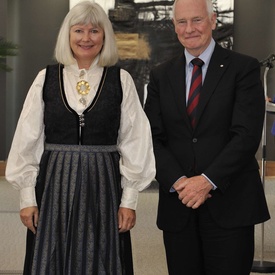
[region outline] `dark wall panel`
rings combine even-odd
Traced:
[[[3,160],[3,156],[5,156],[5,146],[6,142],[5,129],[6,105],[5,107],[6,95],[6,73],[2,71],[0,71],[0,128],[0,160]],[[7,17],[7,4],[6,0],[0,0],[0,37],[5,38],[7,34],[6,35]]]
[[[245,0],[239,1],[235,0],[235,17],[234,24],[235,28],[234,33],[234,48],[235,50],[255,57],[261,60],[265,59],[270,54],[275,52],[275,19],[274,14],[275,6],[275,2],[271,0]],[[266,159],[269,160],[275,161],[275,137],[270,133],[275,120],[275,114],[267,113],[266,134],[267,143],[266,150]],[[273,99],[275,95],[275,69],[268,71],[267,80],[267,94]],[[261,158],[262,153],[261,146],[257,155]],[[265,66],[262,69],[262,77],[264,74]]]
[[[24,100],[29,88],[38,72],[49,64],[53,63],[53,53],[58,32],[62,22],[69,9],[69,0],[27,0],[23,1],[19,0],[7,0],[7,21],[8,32],[9,39],[20,45],[19,57],[13,58],[9,58],[9,65],[13,67],[13,72],[7,75],[7,89],[8,93],[6,97],[6,118],[5,125],[6,133],[5,155],[1,155],[0,159],[6,158],[9,149],[16,125]]]

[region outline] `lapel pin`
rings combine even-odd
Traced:
[[[220,66],[221,68],[225,66],[223,65],[222,63]]]

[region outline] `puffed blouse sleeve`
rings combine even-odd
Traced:
[[[122,177],[121,182],[123,192],[120,207],[130,208],[135,210],[137,205],[138,195],[139,192],[147,188],[155,177],[155,161],[153,151],[151,132],[149,122],[143,110],[132,78],[128,72],[124,70],[121,70],[121,79],[123,94],[123,98],[121,108],[121,119],[118,140],[118,148],[121,156],[120,161],[120,172]]]
[[[38,74],[29,90],[26,98],[19,118],[9,154],[7,162],[5,176],[8,182],[12,184],[14,188],[20,191],[20,209],[32,206],[37,206],[35,194],[35,189],[36,179],[39,168],[39,164],[44,148],[44,125],[43,120],[44,104],[42,98],[42,91],[45,78],[45,74],[46,70],[44,69],[38,73]]]

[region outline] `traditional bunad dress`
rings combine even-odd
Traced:
[[[136,209],[138,193],[147,187],[155,176],[155,168],[149,124],[141,107],[132,78],[127,72],[115,66],[106,68],[99,67],[96,60],[88,70],[79,70],[77,65],[64,66],[59,64],[49,66],[38,74],[28,94],[20,117],[7,163],[6,178],[21,192],[21,208],[38,205],[39,211],[39,219],[36,236],[28,229],[24,275],[42,275],[89,275],[132,275],[133,271],[130,232],[118,233],[118,207]]]

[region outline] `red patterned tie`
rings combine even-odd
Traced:
[[[190,118],[191,122],[193,129],[196,123],[196,114],[197,106],[199,101],[200,91],[202,87],[202,71],[201,67],[202,67],[204,63],[201,59],[197,58],[195,58],[191,61],[193,65],[192,77],[191,81],[190,88],[187,105],[187,112]]]

